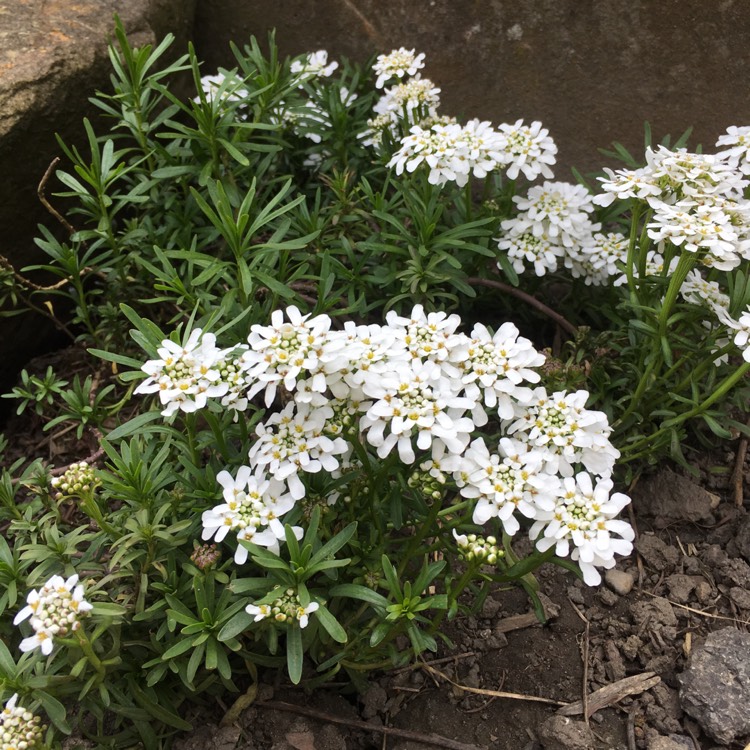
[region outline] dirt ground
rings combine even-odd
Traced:
[[[343,682],[307,693],[265,673],[255,702],[227,727],[215,711],[185,716],[199,729],[175,742],[177,750],[416,750],[428,748],[511,750],[698,750],[725,747],[747,750],[750,731],[717,739],[717,733],[685,713],[680,681],[711,632],[729,630],[747,635],[750,624],[750,491],[744,479],[749,468],[740,439],[707,458],[698,459],[699,478],[667,467],[641,479],[631,492],[633,499],[631,521],[637,529],[636,551],[609,574],[601,588],[589,588],[572,575],[550,565],[540,569],[538,576],[549,621],[543,626],[533,616],[526,593],[516,588],[494,590],[477,616],[458,618],[447,630],[454,645],[409,668],[373,675],[359,693]],[[85,456],[95,447],[36,432],[27,419],[11,418],[4,432],[18,452],[42,454],[58,466]],[[750,714],[746,706],[728,706],[738,714]],[[83,365],[72,356],[72,371]],[[43,372],[47,360],[33,365]],[[750,698],[750,682],[743,684]]]

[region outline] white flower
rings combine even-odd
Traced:
[[[328,54],[326,50],[320,50],[307,54],[303,59],[299,59],[292,61],[290,69],[291,73],[296,75],[300,81],[305,81],[317,77],[330,77],[334,71],[338,68],[338,63],[334,61],[328,64]]]
[[[437,108],[440,102],[439,96],[440,91],[431,80],[417,76],[386,90],[373,108],[376,115],[387,115],[395,121],[405,119],[408,124],[415,124],[425,117],[437,115]]]
[[[242,102],[248,98],[249,93],[242,80],[236,77],[236,73],[219,70],[218,74],[202,76],[200,80],[201,88],[207,100],[211,101],[218,95],[220,103],[237,102]],[[200,97],[196,97],[192,100],[197,103],[201,102]]]
[[[447,360],[452,349],[463,342],[463,336],[455,333],[461,321],[457,314],[449,315],[442,311],[426,313],[422,305],[416,304],[408,317],[399,316],[395,311],[389,311],[386,315],[386,320],[389,331],[394,334],[397,340],[402,341],[413,358],[424,359],[440,362]]]
[[[722,146],[726,147],[717,154],[724,157],[731,166],[738,168],[744,174],[750,174],[750,127],[746,126],[743,127],[729,126],[725,135],[720,136],[716,144],[717,148]]]
[[[617,199],[624,200],[635,198],[644,200],[662,195],[662,190],[655,177],[650,167],[633,170],[622,169],[614,171],[608,168],[603,169],[607,176],[597,178],[602,184],[602,189],[606,192],[594,196],[592,200],[595,205],[608,206]]]
[[[183,346],[170,340],[164,340],[161,347],[156,350],[160,359],[147,361],[141,368],[149,377],[141,383],[134,391],[139,394],[158,393],[161,404],[166,408],[160,413],[164,416],[170,416],[179,410],[190,413],[205,407],[208,398],[218,397],[226,395],[229,389],[229,384],[221,379],[220,367],[226,353],[216,347],[215,336],[200,329],[194,329]]]
[[[277,587],[261,603],[249,604],[244,608],[247,613],[253,615],[255,623],[266,618],[271,618],[280,623],[289,623],[297,622],[300,628],[305,628],[308,624],[310,615],[319,609],[319,603],[312,601],[303,606],[296,592],[292,587],[282,591],[281,587]]]
[[[729,328],[737,331],[733,339],[734,343],[741,351],[744,360],[750,363],[750,347],[747,345],[750,340],[750,306],[746,311],[741,314],[740,318],[736,321],[731,318],[727,312],[719,310],[719,316],[723,323]]]
[[[480,323],[475,324],[470,337],[466,337],[464,341],[450,351],[450,361],[460,370],[460,379],[467,395],[474,400],[482,400],[488,408],[496,408],[499,416],[504,419],[510,419],[515,415],[512,400],[526,402],[531,396],[531,390],[521,384],[539,382],[540,376],[533,368],[540,367],[545,361],[544,356],[535,350],[530,340],[521,337],[515,325],[509,322],[503,324],[493,335]]]
[[[18,694],[14,694],[9,698],[0,714],[0,750],[34,750],[43,746],[43,728],[40,718],[17,704]]]
[[[326,422],[335,415],[330,406],[317,407],[289,402],[281,412],[272,414],[265,423],[259,423],[256,429],[258,438],[249,451],[249,457],[253,467],[262,467],[276,479],[286,481],[293,499],[298,500],[305,496],[305,489],[298,475],[300,471],[316,473],[322,470],[330,473],[340,467],[338,457],[347,453],[350,447],[342,437],[331,438],[325,435]]]
[[[18,647],[24,652],[39,648],[45,656],[51,654],[54,648],[54,638],[62,638],[81,627],[80,618],[85,617],[92,607],[84,598],[84,590],[82,585],[78,585],[78,575],[74,574],[66,580],[57,574],[46,582],[41,589],[30,591],[27,597],[27,605],[17,613],[12,624],[16,625],[27,619],[35,632],[33,636],[25,638]]]
[[[503,221],[503,229],[507,232],[506,236],[497,239],[499,249],[506,252],[516,273],[523,273],[526,269],[525,262],[532,264],[536,276],[544,276],[547,272],[554,273],[558,267],[558,260],[565,255],[565,248],[557,242],[551,241],[549,237],[544,234],[537,236],[528,230],[528,225],[525,220],[510,219]]]
[[[516,218],[501,222],[504,230],[512,229],[518,235],[529,232],[535,237],[548,238],[551,242],[567,247],[573,247],[584,238],[590,237],[594,231],[600,229],[600,225],[591,223],[589,215],[594,209],[591,197],[584,186],[561,182],[551,182],[547,181],[540,186],[532,186],[529,190],[527,196],[514,196],[513,200],[520,211]]]
[[[506,532],[512,536],[519,530],[520,524],[515,515],[516,510],[528,518],[535,518],[538,509],[552,509],[559,482],[554,475],[536,471],[532,466],[524,464],[519,466],[513,459],[506,458],[497,453],[490,454],[482,438],[476,438],[464,454],[464,462],[461,468],[461,479],[460,495],[477,500],[473,513],[473,522],[482,525],[494,517],[499,518]]]
[[[729,307],[730,301],[729,296],[722,291],[718,283],[714,281],[706,281],[698,270],[693,269],[689,273],[682,285],[680,289],[680,295],[688,302],[699,306],[705,303],[718,315],[720,311],[727,312]]]
[[[586,285],[603,286],[609,284],[612,276],[619,276],[627,259],[629,240],[624,235],[617,233],[595,233],[589,241],[583,242],[579,245],[568,249],[565,258],[565,267],[571,270],[571,275],[575,278],[583,278]]]
[[[471,399],[459,397],[455,383],[441,373],[440,366],[433,362],[415,359],[392,374],[385,374],[379,381],[369,381],[364,385],[365,393],[375,400],[360,423],[361,430],[367,431],[366,440],[376,448],[379,456],[383,459],[396,447],[402,462],[410,464],[416,461],[412,439],[415,435],[417,447],[424,451],[429,450],[434,442],[443,443],[452,453],[461,453],[468,442],[475,423],[462,415],[474,406]]]
[[[512,124],[503,123],[498,126],[500,133],[499,146],[503,153],[502,163],[507,169],[508,179],[516,180],[521,171],[529,181],[536,179],[540,175],[548,179],[553,179],[553,173],[549,165],[555,164],[556,160],[557,147],[549,135],[549,131],[543,127],[541,122],[535,121],[529,126],[524,125],[522,119]]]
[[[632,550],[633,530],[629,523],[615,518],[631,500],[621,492],[610,495],[613,485],[612,480],[608,478],[601,479],[594,485],[589,474],[582,472],[564,479],[553,510],[542,509],[537,512],[537,519],[530,529],[530,537],[540,551],[555,547],[555,554],[561,557],[569,557],[578,562],[587,585],[598,585],[602,580],[596,567],[611,568],[615,565],[614,555],[629,555]],[[574,548],[571,553],[570,548],[571,542]]]
[[[386,54],[378,55],[376,62],[373,66],[373,70],[378,76],[375,83],[375,87],[380,89],[391,79],[395,77],[399,78],[416,75],[418,71],[424,67],[425,53],[415,54],[415,49],[409,50],[403,47]]]
[[[304,373],[316,375],[318,368],[318,353],[325,342],[331,323],[329,316],[321,315],[311,318],[309,314],[303,316],[296,306],[289,306],[285,312],[289,322],[284,322],[284,311],[277,310],[272,313],[270,326],[253,325],[248,339],[249,349],[242,354],[242,365],[247,377],[256,381],[248,390],[248,398],[265,389],[265,404],[270,407],[275,397],[277,388],[280,383],[290,392],[294,390],[297,379]],[[322,392],[325,388],[325,381],[322,375],[311,386]]]
[[[295,500],[285,490],[286,486],[275,478],[269,479],[258,473],[253,474],[251,467],[243,466],[238,470],[236,480],[226,471],[219,472],[216,479],[223,487],[224,503],[202,513],[202,540],[214,538],[216,542],[221,542],[230,530],[235,532],[238,540],[246,540],[260,546],[266,547],[277,555],[279,551],[279,541],[285,538],[284,527],[280,519],[295,506]],[[239,544],[234,557],[236,564],[244,564],[248,557],[248,550]],[[302,528],[293,527],[296,537],[301,538]]]
[[[738,245],[740,238],[728,215],[718,207],[707,204],[694,205],[690,202],[671,205],[661,203],[655,211],[651,222],[647,225],[648,236],[658,242],[667,241],[692,253],[707,252],[701,258],[703,264],[726,271],[731,270],[741,263],[741,258],[738,252]]]
[[[573,473],[575,464],[580,463],[589,471],[602,476],[610,474],[620,453],[609,441],[611,430],[604,412],[587,410],[585,406],[589,393],[580,389],[574,393],[557,392],[549,396],[544,388],[537,388],[533,393],[529,405],[516,405],[516,420],[507,425],[507,433],[545,452],[545,467],[547,471],[570,477]]]

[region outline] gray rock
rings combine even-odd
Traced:
[[[709,736],[721,743],[728,744],[741,737],[750,734],[750,661],[750,634],[741,632],[731,627],[726,627],[709,635],[704,645],[694,650],[689,668],[677,677],[680,683],[680,700],[683,710],[695,719]]]
[[[537,729],[537,735],[542,745],[545,750],[592,750],[596,747],[594,733],[583,721],[579,721],[566,717],[555,715],[543,722]]]
[[[633,588],[635,580],[634,576],[629,572],[623,571],[616,568],[605,571],[604,578],[607,585],[617,594],[621,596],[627,595]]]

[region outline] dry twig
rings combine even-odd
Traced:
[[[564,702],[542,697],[528,695],[516,693],[469,687],[456,682],[443,673],[423,662],[420,663],[421,668],[443,679],[455,687],[465,692],[481,695],[499,698],[504,698],[542,703],[550,705],[561,706],[565,706],[569,705]]]
[[[742,507],[744,499],[744,465],[748,444],[748,436],[741,433],[737,449],[735,463],[731,480],[732,481],[734,502],[736,507]],[[750,427],[750,418],[747,423]]]
[[[605,686],[595,691],[587,696],[587,704],[588,716],[592,715],[598,711],[620,701],[624,697],[640,693],[653,687],[661,681],[660,677],[653,672],[647,672],[627,677]],[[585,709],[582,701],[576,701],[575,703],[567,704],[558,710],[558,714],[568,716],[583,714]]]
[[[588,668],[589,654],[590,632],[590,624],[586,617],[579,609],[572,600],[568,597],[569,602],[577,615],[583,622],[585,626],[581,648],[582,672],[582,705],[584,720],[587,726],[589,725],[588,694]]]
[[[55,168],[60,163],[60,157],[55,157],[50,164],[44,174],[37,188],[37,194],[41,202],[50,213],[63,225],[70,235],[74,234],[76,230],[49,202],[46,197],[45,191],[46,185],[50,178]]]
[[[472,286],[484,286],[498,290],[520,299],[536,309],[554,321],[564,330],[572,336],[576,336],[578,329],[564,317],[531,295],[519,289],[504,283],[490,279],[485,279],[477,277],[472,277],[465,280]]]

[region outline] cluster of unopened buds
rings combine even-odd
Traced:
[[[446,478],[441,472],[434,476],[427,471],[420,469],[412,473],[407,480],[408,487],[418,491],[424,497],[436,501],[441,500],[445,491]]]
[[[503,557],[505,553],[498,545],[496,537],[492,536],[483,537],[473,533],[466,535],[457,534],[455,531],[453,532],[459,554],[466,562],[471,562],[490,565],[496,565],[499,559]]]
[[[68,497],[77,497],[81,495],[90,493],[99,483],[94,470],[86,461],[81,461],[70,464],[65,473],[58,477],[54,477],[51,481],[52,488],[56,490],[55,495],[55,500],[61,500]]]
[[[191,555],[191,560],[199,570],[207,570],[215,566],[221,558],[221,553],[216,544],[205,544],[196,546]]]
[[[39,648],[44,655],[50,655],[54,648],[54,640],[65,637],[81,627],[80,619],[86,616],[93,606],[84,599],[84,587],[78,584],[78,575],[74,574],[66,580],[58,575],[53,576],[38,590],[33,590],[28,594],[26,607],[19,611],[14,620],[14,626],[28,619],[35,635],[23,639],[19,647],[24,652]]]
[[[276,622],[289,624],[297,622],[300,628],[305,628],[308,623],[310,614],[318,610],[319,606],[318,602],[311,602],[303,606],[296,591],[292,588],[288,588],[282,592],[280,586],[271,593],[277,597],[268,603],[246,605],[245,611],[254,617],[255,622],[268,618],[275,620]]]
[[[42,735],[44,728],[39,717],[26,709],[17,705],[18,695],[14,694],[6,703],[0,715],[0,750],[33,750],[42,746]]]

